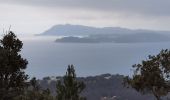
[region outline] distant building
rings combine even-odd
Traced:
[[[102,97],[101,100],[118,100],[116,98],[118,97],[115,96],[111,96],[113,97]]]

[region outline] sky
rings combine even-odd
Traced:
[[[67,24],[82,25],[98,27],[121,27],[133,29],[140,29],[163,30],[170,30],[170,0],[0,0],[0,33],[3,33],[3,30],[7,30],[11,24],[11,29],[18,34],[38,34],[43,32],[48,29],[54,25],[61,24]]]

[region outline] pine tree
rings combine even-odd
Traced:
[[[83,82],[77,81],[75,72],[74,67],[73,65],[69,65],[67,69],[66,75],[63,78],[63,80],[59,80],[56,85],[57,91],[56,90],[57,94],[57,97],[56,95],[57,100],[86,100],[85,97],[81,97],[80,94],[84,89],[85,88],[85,84]]]
[[[21,93],[21,90],[25,87],[26,83],[24,82],[28,79],[28,75],[25,74],[24,70],[25,70],[28,63],[26,59],[22,58],[20,52],[22,48],[23,44],[22,41],[20,41],[12,31],[9,31],[0,41],[0,96],[1,100],[13,100],[11,99]]]
[[[155,96],[156,100],[161,100],[162,95],[163,96],[166,96],[170,90],[170,51],[166,49],[167,50],[162,50],[158,55],[154,56],[149,56],[149,59],[145,61],[141,61],[143,62],[140,64],[136,64],[132,67],[136,70],[134,70],[134,74],[132,78],[128,77],[125,78],[125,81],[126,85],[130,85],[130,86],[143,94],[147,93],[151,93]]]
[[[35,77],[31,79],[29,83],[29,86],[27,87],[25,87],[25,89],[21,95],[17,96],[14,100],[54,100],[54,98],[51,94],[50,90],[48,89],[44,89],[46,90],[41,89],[41,88],[38,82]]]

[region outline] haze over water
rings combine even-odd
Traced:
[[[24,48],[22,52],[25,58],[27,58],[29,62],[27,73],[31,74],[31,76],[36,76],[40,78],[45,76],[62,75],[64,74],[68,64],[73,64],[75,65],[78,76],[86,76],[99,74],[106,73],[111,73],[116,74],[116,73],[129,75],[132,71],[130,71],[131,66],[136,63],[140,63],[142,59],[146,59],[149,54],[157,54],[162,49],[169,48],[169,43],[132,43],[118,43],[80,44],[71,44],[67,43],[61,44],[54,42],[57,37],[46,37],[40,38],[26,37],[26,35],[34,34],[38,34],[42,33],[47,30],[53,26],[60,24],[66,24],[68,23],[76,25],[81,25],[97,27],[122,27],[130,29],[140,29],[157,30],[170,31],[170,1],[168,0],[69,0],[71,1],[65,0],[0,0],[0,23],[1,21],[0,27],[2,32],[3,28],[8,29],[11,24],[12,30],[16,34],[23,34]]]
[[[56,43],[54,42],[57,37],[42,37],[38,36],[40,37],[33,37],[21,38],[24,44],[22,54],[29,62],[28,67],[26,71],[31,77],[34,76],[41,78],[47,76],[59,76],[64,75],[68,64],[73,64],[75,67],[78,76],[92,76],[106,73],[117,74],[127,75],[131,75],[133,71],[131,66],[134,64],[139,63],[143,60],[146,60],[148,55],[158,54],[162,49],[168,49],[170,48],[169,43],[170,45],[170,42],[154,43]]]

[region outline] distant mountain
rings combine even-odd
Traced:
[[[101,43],[106,42],[123,43],[129,43],[148,42],[163,42],[170,41],[170,31],[161,31],[143,30],[133,30],[124,28],[116,27],[107,27],[99,28],[86,26],[80,25],[73,25],[68,24],[64,25],[58,25],[54,26],[40,35],[51,35],[60,36],[64,36],[63,38],[55,40],[57,41],[55,42],[66,43]]]
[[[116,38],[112,39],[115,41],[113,42],[120,43],[136,43],[151,42],[166,42],[170,41],[170,35],[160,34],[162,33],[158,34],[160,33],[150,33],[144,32],[146,33],[141,33],[131,34],[120,36]]]
[[[65,36],[86,36],[94,34],[123,34],[121,33],[126,34],[131,33],[131,30],[123,28],[115,27],[109,27],[99,28],[86,26],[80,25],[73,25],[68,24],[64,25],[56,25],[51,28],[48,30],[40,34],[41,35],[50,35]]]
[[[86,87],[82,94],[83,95],[87,97],[87,100],[154,100],[154,97],[151,95],[142,95],[131,88],[127,88],[123,86],[123,80],[124,76],[122,75],[118,75],[104,74],[102,75],[86,77],[79,77],[78,80],[83,81],[86,85]],[[42,80],[39,80],[40,85],[44,88],[49,88],[55,95],[56,87],[56,81],[61,79],[62,81],[62,77],[56,77],[58,78],[52,77],[47,77]]]
[[[170,41],[170,37],[169,35],[165,35],[164,33],[164,35],[155,33],[137,33],[133,34],[129,34],[116,36],[114,35],[91,35],[87,37],[75,37],[71,36],[67,37],[64,37],[60,39],[57,39],[56,42],[61,43],[136,43],[151,42],[166,42]]]
[[[63,43],[97,43],[101,42],[97,39],[95,39],[87,37],[78,37],[71,36],[67,37],[64,37],[60,39],[57,39],[56,42]]]

